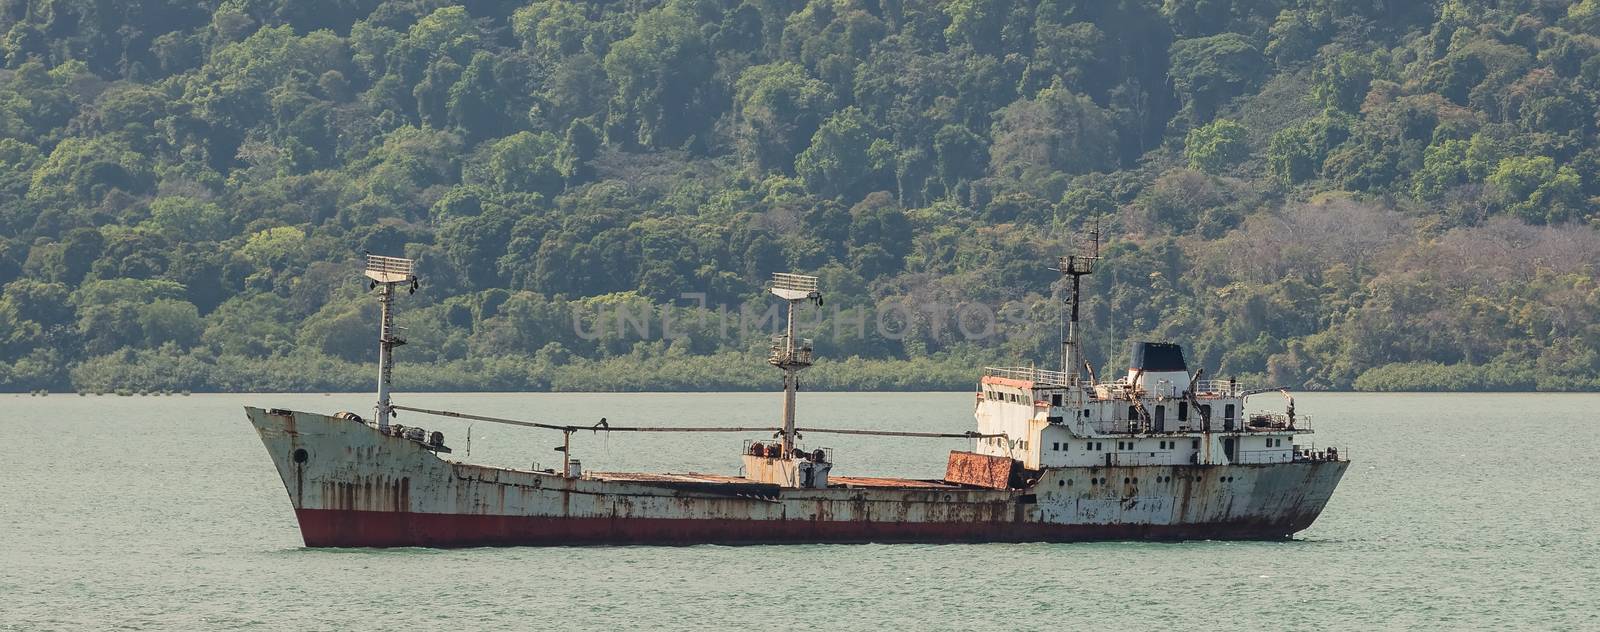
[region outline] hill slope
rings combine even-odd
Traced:
[[[762,365],[766,274],[784,269],[819,273],[830,300],[814,330],[820,357],[813,388],[950,388],[967,386],[977,365],[1054,359],[1061,307],[1049,263],[1096,221],[1111,233],[1103,269],[1089,280],[1086,347],[1098,367],[1117,366],[1123,341],[1149,337],[1186,343],[1194,364],[1246,379],[1312,388],[1569,390],[1600,388],[1600,143],[1600,2],[1295,0],[678,0],[613,3],[398,0],[0,3],[0,389],[367,389],[376,308],[354,270],[362,250],[417,258],[425,287],[402,303],[404,389],[712,389],[770,387],[777,377]]]

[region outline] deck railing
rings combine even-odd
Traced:
[[[1073,384],[1076,380],[1076,375],[1055,371],[1030,367],[985,367],[985,376],[1006,378],[1033,382],[1037,386],[1059,386]]]
[[[1076,384],[1087,386],[1091,385],[1078,374],[1032,367],[985,367],[984,375],[1032,382],[1037,386],[1064,386]],[[1238,397],[1250,390],[1245,384],[1232,380],[1201,380],[1196,382],[1194,392],[1198,395],[1211,395],[1227,397]],[[1114,390],[1125,390],[1128,386],[1128,376],[1122,376],[1113,381],[1099,383],[1091,386],[1104,386]]]
[[[1249,389],[1245,385],[1233,380],[1198,380],[1193,391],[1197,394],[1214,394],[1229,397],[1235,397]]]

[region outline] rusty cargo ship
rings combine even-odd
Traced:
[[[1060,258],[1060,271],[1071,278],[1071,317],[1063,340],[1062,369],[986,368],[974,396],[975,430],[953,433],[800,427],[795,423],[799,374],[812,363],[811,343],[795,335],[795,309],[822,300],[813,276],[775,274],[771,292],[789,304],[786,332],[775,337],[768,363],[784,372],[783,423],[769,428],[661,428],[536,422],[409,407],[391,402],[389,383],[395,337],[390,306],[398,288],[417,288],[409,260],[369,255],[366,270],[381,304],[378,405],[371,421],[353,413],[325,414],[253,407],[245,409],[285,485],[307,547],[450,547],[512,545],[888,542],[1001,542],[1105,540],[1284,539],[1310,526],[1325,507],[1350,462],[1334,448],[1314,449],[1299,440],[1312,432],[1307,418],[1296,416],[1291,397],[1284,413],[1246,413],[1247,397],[1281,389],[1247,389],[1232,381],[1207,380],[1187,366],[1181,347],[1162,343],[1134,343],[1128,372],[1111,381],[1097,381],[1077,349],[1079,279],[1093,270],[1096,252]],[[571,457],[570,440],[576,432],[718,432],[760,437],[741,442],[739,475],[587,472]],[[562,432],[567,441],[560,469],[493,468],[452,459],[442,434],[391,422],[401,410]],[[801,448],[799,438],[830,433],[882,435],[888,440],[940,438],[968,440],[971,449],[951,451],[943,478],[925,480],[835,475],[832,450]]]

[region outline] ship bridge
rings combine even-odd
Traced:
[[[1282,389],[1250,389],[1234,380],[1204,380],[1188,370],[1181,347],[1175,344],[1139,342],[1132,345],[1129,372],[1113,381],[1098,382],[1072,373],[1028,367],[992,367],[985,369],[978,392],[975,414],[980,434],[1000,436],[979,440],[977,453],[1010,457],[1031,468],[1109,465],[1150,465],[1279,463],[1319,457],[1309,445],[1298,445],[1295,436],[1311,433],[1310,419],[1295,415],[1291,397],[1284,412],[1245,412],[1245,400],[1248,396]]]

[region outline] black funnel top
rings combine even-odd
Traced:
[[[1132,343],[1130,355],[1131,359],[1130,369],[1142,369],[1147,372],[1187,371],[1182,346],[1173,343],[1147,342],[1140,342]]]

